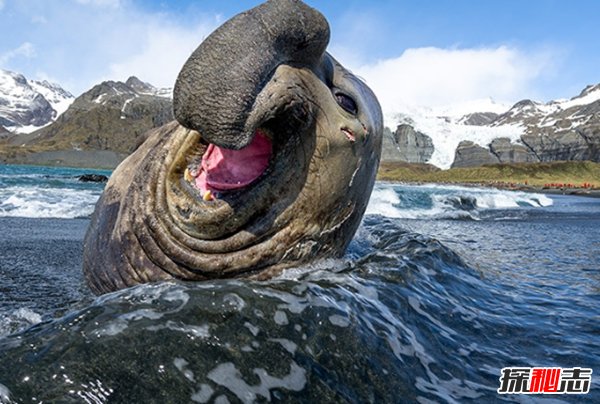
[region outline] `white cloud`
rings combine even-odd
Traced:
[[[34,58],[36,55],[35,47],[29,42],[25,42],[16,48],[8,51],[4,53],[0,54],[0,66],[4,65],[13,59],[21,56],[28,59]]]
[[[222,22],[222,17],[208,14],[202,2],[194,3],[187,12],[156,11],[143,8],[140,2],[121,0],[78,0],[49,2],[45,0],[22,0],[10,4],[14,16],[9,24],[0,24],[0,35],[13,50],[0,49],[0,65],[31,77],[41,69],[77,95],[103,80],[124,80],[132,74],[156,86],[172,86],[183,63],[205,36]],[[407,50],[397,57],[371,63],[367,61],[368,50],[340,46],[333,43],[331,48],[334,55],[343,63],[365,79],[378,95],[384,109],[394,108],[400,104],[435,105],[452,103],[479,98],[492,97],[501,101],[535,96],[535,81],[553,66],[552,52],[525,52],[515,48],[501,46],[492,48],[466,49],[415,48]],[[365,36],[365,42],[373,43],[378,35],[369,36],[366,28],[373,24],[362,24],[351,36],[353,45]]]
[[[216,25],[216,23],[201,24],[197,27],[191,28],[179,26],[167,26],[160,24],[153,24],[145,26],[138,39],[139,50],[124,58],[109,64],[110,76],[122,80],[133,75],[158,87],[172,87],[179,71],[189,56],[201,42],[212,30]]]
[[[505,46],[492,48],[464,49],[443,49],[431,47],[408,49],[398,57],[379,61],[375,63],[353,68],[354,72],[362,77],[375,92],[385,112],[397,112],[406,106],[439,106],[462,103],[476,99],[491,98],[502,101],[513,101],[532,96],[535,81],[553,69],[555,55],[550,51],[542,51],[526,53],[517,49]]]
[[[0,47],[0,63],[4,68],[22,73],[29,78],[35,78],[40,69],[74,94],[78,95],[104,80],[125,80],[132,74],[156,86],[172,86],[181,67],[186,59],[205,37],[221,22],[218,16],[204,11],[203,4],[191,4],[186,12],[159,11],[145,8],[142,3],[125,0],[75,0],[51,2],[44,0],[21,0],[11,4],[12,19],[9,24],[0,24],[0,38],[7,38],[6,48]]]

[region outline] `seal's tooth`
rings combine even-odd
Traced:
[[[212,201],[214,199],[212,194],[210,190],[208,190],[204,193],[203,198],[203,200],[206,201]]]
[[[188,182],[193,182],[194,180],[194,178],[190,172],[189,168],[186,168],[184,172],[184,179]]]

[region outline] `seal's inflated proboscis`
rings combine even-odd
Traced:
[[[174,108],[177,121],[152,131],[146,141],[116,169],[95,209],[84,244],[84,273],[94,293],[104,293],[137,284],[172,279],[199,281],[220,278],[247,277],[263,279],[276,275],[287,267],[324,257],[334,257],[342,255],[355,232],[365,211],[374,183],[380,156],[383,124],[380,106],[371,90],[324,51],[330,38],[328,24],[320,13],[297,0],[271,0],[224,23],[199,46],[182,68],[174,89]]]

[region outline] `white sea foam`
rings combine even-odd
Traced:
[[[63,218],[72,218],[89,216],[93,211],[95,204],[99,197],[101,192],[100,190],[80,190],[65,188],[55,188],[12,186],[13,187],[0,188],[0,217]]]
[[[280,390],[301,391],[305,386],[307,381],[306,376],[306,370],[298,365],[295,361],[291,361],[289,374],[279,377],[270,376],[264,368],[256,368],[252,371],[260,380],[259,384],[249,384],[243,377],[241,373],[232,362],[221,363],[207,374],[207,378],[215,383],[224,387],[236,395],[239,400],[243,402],[254,402],[260,396],[271,402],[271,390],[276,389]]]
[[[499,190],[488,188],[476,188],[456,186],[435,185],[434,184],[418,186],[379,185],[375,188],[366,211],[367,215],[380,215],[392,218],[421,219],[479,219],[479,212],[486,210],[503,209],[515,209],[527,207],[547,207],[552,205],[553,201],[545,195],[541,194]],[[401,194],[411,196],[403,199],[400,196]]]
[[[41,315],[28,308],[20,308],[13,311],[5,313],[0,313],[0,336],[2,336],[18,331],[33,325],[40,323],[42,319]]]
[[[400,201],[399,197],[392,187],[376,187],[373,191],[367,209],[366,214],[377,214],[388,217],[397,218],[403,217],[398,208]]]
[[[169,320],[164,324],[163,324],[146,327],[147,330],[152,331],[157,331],[167,329],[174,331],[183,333],[187,335],[190,339],[201,338],[210,338],[210,330],[208,325],[194,325],[182,324]]]
[[[2,403],[6,402],[6,403],[10,402],[10,390],[5,386],[0,383],[0,403]]]
[[[139,309],[132,312],[119,315],[117,318],[107,323],[99,329],[94,331],[97,337],[114,336],[119,334],[128,328],[131,322],[139,321],[144,319],[153,320],[157,320],[162,318],[163,314],[150,309]]]

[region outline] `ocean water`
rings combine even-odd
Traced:
[[[81,273],[81,244],[92,208],[102,188],[102,184],[82,184],[72,179],[82,171],[0,165],[0,402],[339,402],[530,402],[541,397],[496,394],[502,367],[588,367],[595,370],[589,395],[542,397],[553,402],[600,401],[600,199],[521,193],[478,188],[377,184],[361,227],[343,258],[322,261],[287,271],[282,277],[266,282],[226,280],[196,284],[166,283],[140,286],[95,298],[87,289]]]
[[[93,171],[82,169],[60,168],[28,166],[0,165],[0,217],[60,218],[88,217],[93,212],[93,208],[103,189],[103,184],[80,182],[77,177]],[[102,170],[93,170],[96,174],[110,175],[110,171]]]

